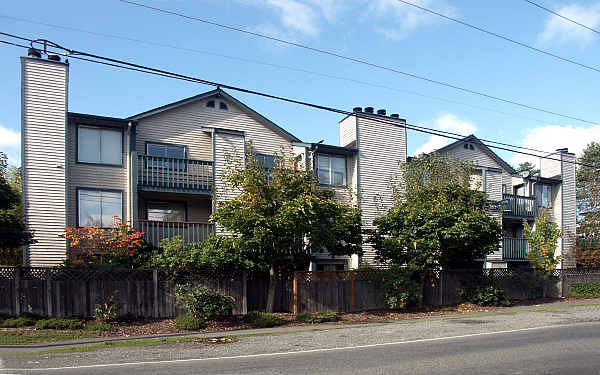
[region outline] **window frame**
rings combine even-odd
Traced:
[[[318,184],[322,186],[335,187],[348,187],[348,159],[347,155],[344,155],[329,153],[320,152],[316,154],[316,168],[314,168],[316,173],[317,179]],[[333,183],[334,179],[332,173],[333,173],[332,164],[330,160],[329,166],[330,182],[329,184],[321,182],[319,178],[319,158],[322,156],[326,156],[331,159],[332,158],[344,158],[344,172],[343,183],[339,185]]]
[[[123,160],[124,144],[124,131],[122,127],[112,126],[102,126],[83,124],[77,123],[75,132],[76,144],[76,164],[99,165],[103,166],[118,167],[123,168],[124,164]],[[121,139],[120,146],[121,150],[120,155],[120,163],[117,164],[113,163],[105,163],[101,161],[99,162],[81,161],[80,158],[79,148],[80,144],[80,128],[84,128],[109,131],[119,131]],[[99,141],[101,142],[101,136]],[[102,156],[100,154],[100,159]],[[101,143],[100,147],[101,150]]]
[[[152,203],[168,203],[166,204],[172,203],[183,204],[184,210],[184,219],[182,223],[188,222],[188,206],[187,201],[165,200],[161,200],[147,199],[149,200],[145,200],[144,207],[145,205],[145,216],[146,220],[150,221],[149,216],[149,204]],[[170,221],[161,221],[153,220],[153,221],[161,223],[168,222],[172,222]]]
[[[75,201],[76,205],[76,228],[82,228],[87,227],[80,225],[80,218],[81,220],[80,210],[81,206],[80,201],[80,192],[83,191],[104,192],[115,193],[119,193],[121,202],[120,206],[121,208],[121,213],[119,217],[123,223],[125,221],[124,214],[125,216],[124,201],[124,191],[120,189],[107,189],[103,188],[83,187],[76,187],[76,197]],[[105,229],[114,229],[114,227],[110,226],[107,227],[101,226],[98,228]]]
[[[149,155],[148,150],[148,146],[152,144],[154,145],[183,147],[184,151],[184,158],[174,158],[172,159],[188,160],[188,146],[186,145],[170,143],[153,141],[145,141],[145,155],[148,157],[153,157],[168,158],[165,156],[157,156]],[[162,169],[166,167],[160,163],[148,163],[148,159],[146,158],[145,167],[149,168],[153,168]],[[181,171],[187,171],[187,165],[185,162],[184,165],[175,167],[172,166],[169,168]]]
[[[552,186],[548,184],[542,184],[541,199],[541,206],[545,208],[551,208],[552,206]],[[544,193],[545,189],[547,191],[546,202],[544,202]]]

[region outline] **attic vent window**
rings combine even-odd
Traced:
[[[464,149],[473,150],[474,150],[474,148],[473,144],[467,143],[466,143],[463,145]]]
[[[222,110],[228,110],[228,107],[226,103],[222,102],[219,103],[219,108]]]
[[[211,100],[206,103],[206,107],[213,108],[215,108],[215,101],[213,100]]]

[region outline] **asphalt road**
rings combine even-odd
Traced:
[[[545,327],[526,328],[509,331],[499,331],[450,336],[441,336],[397,342],[382,342],[374,344],[318,349],[213,358],[196,358],[158,362],[126,363],[13,372],[20,374],[165,374],[385,374],[535,374],[575,374],[580,375],[600,373],[600,323],[578,323]]]

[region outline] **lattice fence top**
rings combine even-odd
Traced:
[[[294,273],[298,281],[298,282],[309,283],[313,281],[332,281],[361,280],[370,280],[375,278],[382,273],[382,270],[356,270],[354,271],[299,271]]]
[[[20,280],[46,280],[50,279],[58,281],[86,281],[97,280],[122,281],[152,281],[153,277],[153,270],[127,269],[84,269],[60,267],[0,267],[0,279],[11,280],[16,279],[18,272]]]

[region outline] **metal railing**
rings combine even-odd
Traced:
[[[146,240],[157,247],[161,240],[178,236],[182,236],[184,243],[194,243],[204,241],[210,234],[214,233],[214,225],[207,222],[180,222],[162,221],[138,220],[138,227],[139,231],[147,233],[145,235]]]
[[[537,215],[537,210],[536,201],[535,197],[531,197],[521,196],[509,194],[503,194],[504,206],[504,216],[513,216],[527,218],[535,218]]]
[[[159,157],[144,155],[137,155],[137,184],[140,189],[145,190],[159,190],[175,191],[179,190],[194,191],[209,191],[212,189],[213,169],[213,163],[209,161],[190,159]]]
[[[527,261],[528,259],[527,255],[528,249],[527,239],[523,238],[503,237],[503,250],[502,248],[503,255],[503,260],[508,261]]]

